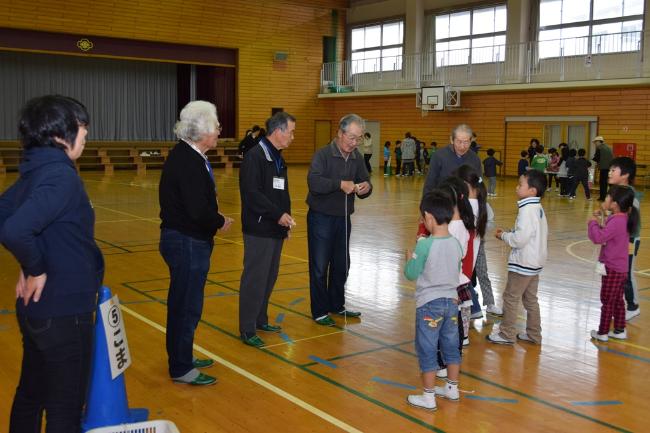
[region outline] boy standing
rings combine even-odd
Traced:
[[[498,160],[494,157],[495,151],[491,148],[486,151],[488,156],[483,162],[484,170],[484,174],[488,181],[488,196],[496,196],[495,189],[496,191],[496,167],[502,165],[502,162]]]
[[[626,313],[626,320],[628,321],[640,315],[640,310],[638,300],[639,298],[637,282],[634,273],[634,267],[640,244],[640,236],[641,224],[640,205],[641,193],[635,190],[635,195],[634,206],[639,212],[639,222],[635,231],[630,237],[628,278],[625,284],[625,298],[627,306]],[[636,173],[636,164],[630,157],[617,157],[611,161],[609,170],[608,181],[610,185],[624,185],[634,189],[633,186]]]
[[[545,173],[548,166],[548,156],[543,153],[545,148],[541,145],[536,146],[536,153],[531,161],[531,168]]]
[[[436,410],[435,395],[454,401],[459,401],[458,380],[461,360],[459,347],[458,320],[458,305],[457,288],[460,283],[459,278],[463,253],[461,245],[448,231],[448,224],[452,219],[454,211],[451,199],[447,194],[438,190],[434,190],[423,197],[420,208],[424,223],[431,235],[419,238],[414,252],[407,251],[407,261],[404,272],[407,279],[416,280],[416,334],[415,343],[424,391],[421,395],[409,395],[406,400],[410,405],[429,410]],[[444,387],[435,387],[436,371],[440,368],[437,357],[438,347],[447,366],[448,376]]]
[[[508,264],[508,280],[503,296],[503,319],[499,328],[494,327],[492,333],[486,337],[489,342],[500,344],[513,344],[516,336],[518,339],[541,345],[541,323],[539,307],[537,296],[539,277],[547,258],[547,241],[548,229],[546,216],[541,204],[541,199],[546,189],[546,177],[543,172],[536,170],[530,170],[519,178],[516,192],[519,199],[518,204],[519,210],[514,231],[506,232],[499,228],[496,232],[496,237],[512,247]],[[527,312],[526,332],[517,334],[515,326],[520,298]]]
[[[518,163],[518,176],[520,176],[524,174],[528,171],[529,167],[529,163],[527,158],[528,156],[528,152],[524,150],[520,152],[521,158]]]
[[[578,184],[582,184],[585,192],[585,196],[587,200],[591,200],[590,190],[588,181],[589,175],[589,167],[591,167],[591,163],[585,157],[586,153],[585,149],[579,149],[577,153],[578,157],[575,161],[575,176],[573,180],[573,184],[570,193],[570,199],[575,199]]]

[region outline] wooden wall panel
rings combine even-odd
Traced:
[[[463,93],[461,99],[464,111],[430,112],[426,117],[422,117],[420,110],[415,108],[415,95],[337,99],[329,99],[322,102],[333,106],[333,121],[350,112],[355,112],[363,117],[381,121],[382,140],[394,141],[403,138],[405,132],[409,131],[426,142],[437,141],[439,145],[449,142],[449,133],[454,126],[460,123],[467,123],[476,131],[483,149],[492,148],[503,151],[505,147],[505,117],[510,116],[597,116],[599,124],[598,134],[604,136],[608,143],[621,142],[637,142],[637,162],[645,164],[650,163],[650,87],[637,88],[606,88],[595,90],[573,90],[486,92]],[[506,154],[507,174],[515,174],[520,151],[527,148],[531,137],[541,138],[542,132],[539,123],[528,123],[509,124]]]
[[[330,118],[329,105],[320,103],[315,99],[319,91],[323,36],[337,36],[340,59],[343,54],[347,0],[315,0],[295,1],[233,0],[226,2],[209,2],[198,0],[173,0],[162,2],[155,0],[101,0],[89,2],[81,0],[5,0],[0,11],[0,27],[102,36],[231,48],[239,50],[238,105],[238,136],[253,124],[262,124],[270,115],[272,107],[281,107],[297,117],[296,141],[286,153],[287,160],[295,162],[309,162],[313,151],[314,119]],[[273,56],[276,51],[288,52],[287,62],[274,62]],[[333,9],[338,10],[338,14],[332,14]]]

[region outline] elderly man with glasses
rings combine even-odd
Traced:
[[[307,217],[310,283],[311,307],[312,316],[317,324],[334,327],[335,323],[328,313],[333,313],[343,317],[359,317],[361,313],[347,310],[345,306],[345,288],[349,267],[349,241],[351,229],[350,216],[354,211],[355,194],[362,200],[371,194],[372,188],[362,155],[357,149],[363,138],[366,121],[356,114],[348,114],[340,120],[337,135],[329,144],[315,153],[308,174],[308,184],[309,192],[307,198],[309,209]]]
[[[482,166],[481,161],[476,152],[469,152],[472,140],[473,132],[471,128],[465,124],[460,124],[453,129],[450,139],[451,143],[446,147],[434,153],[431,158],[429,170],[423,190],[424,195],[434,189],[441,182],[452,174],[452,172],[462,165],[468,165],[475,169],[478,174],[482,175]]]

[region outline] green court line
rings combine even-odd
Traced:
[[[328,361],[334,361],[348,358],[366,354],[389,349],[413,342],[413,340],[407,341],[409,342],[398,343],[386,346],[379,347],[362,351],[341,355],[325,359]],[[303,367],[308,367],[313,366],[319,364],[316,362],[309,362],[311,363],[302,364]]]
[[[130,253],[132,252],[120,246],[112,243],[108,241],[97,238],[94,239],[97,241],[106,244],[114,248],[116,248],[125,252]]]
[[[593,422],[610,428],[617,431],[625,433],[631,433],[630,431],[580,413],[556,404],[551,403],[542,399],[508,387],[470,373],[461,370],[461,374],[465,375],[481,382],[497,387],[533,401],[564,412]],[[363,339],[374,342],[383,346],[388,346],[386,343],[376,339],[351,330],[347,328],[342,328],[338,326],[331,327],[344,330],[349,333]],[[269,304],[309,319],[312,320],[310,316],[279,304],[270,301]],[[389,349],[394,350],[412,357],[417,357],[417,355],[395,346],[390,346]],[[237,291],[237,290],[217,282],[216,284],[230,290]]]

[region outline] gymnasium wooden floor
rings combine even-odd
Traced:
[[[230,232],[218,234],[206,291],[204,313],[196,335],[196,355],[214,357],[218,362],[208,372],[219,377],[217,386],[196,388],[172,383],[167,376],[164,334],[168,272],[158,252],[159,227],[157,190],[159,171],[149,171],[146,177],[136,177],[135,172],[118,172],[110,178],[98,173],[82,174],[97,215],[96,238],[106,258],[106,284],[121,298],[133,362],[126,375],[130,407],[148,407],[151,419],[172,419],[183,433],[214,432],[330,432],[334,431],[395,432],[569,432],[648,431],[643,414],[650,412],[650,332],[650,277],[649,200],[645,200],[642,211],[646,220],[637,268],[643,314],[628,325],[629,341],[597,344],[589,340],[589,331],[597,326],[599,315],[599,279],[593,271],[597,250],[586,238],[586,221],[597,202],[561,199],[554,192],[543,200],[550,226],[548,263],[541,277],[539,294],[542,312],[543,346],[520,344],[509,347],[490,345],[483,339],[495,322],[494,317],[472,321],[471,344],[465,351],[462,368],[460,404],[438,400],[438,411],[432,413],[407,406],[405,396],[421,386],[414,349],[414,285],[402,276],[404,250],[413,246],[423,177],[399,178],[373,175],[374,193],[368,200],[356,202],[351,243],[351,271],[347,287],[348,307],[364,312],[361,320],[337,320],[337,328],[320,327],[310,320],[306,230],[306,166],[290,168],[290,184],[297,227],[285,245],[280,274],[271,302],[269,316],[283,326],[284,334],[262,335],[268,346],[261,350],[242,345],[238,337],[238,290],[243,258],[237,171],[216,171],[221,208],[237,221]],[[14,312],[14,286],[18,268],[6,250],[0,248],[0,431],[5,429],[20,366],[21,348]],[[514,179],[498,182],[498,197],[491,199],[499,226],[512,227],[516,214]],[[487,248],[489,270],[498,303],[503,290],[508,250],[489,234]],[[0,177],[0,190],[4,190],[16,176]]]

